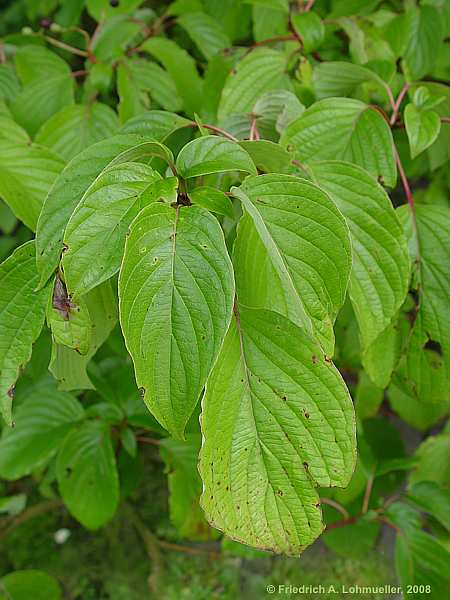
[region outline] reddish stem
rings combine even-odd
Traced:
[[[304,11],[304,12],[308,12],[313,6],[315,2],[315,0],[308,0],[308,1],[305,6]]]
[[[393,110],[390,121],[390,124],[392,127],[395,123],[397,119],[400,107],[405,95],[407,92],[410,86],[410,84],[406,83],[401,90],[393,106]]]
[[[216,126],[202,123],[202,127],[209,130],[221,135],[226,138],[232,141],[237,142],[238,142],[238,139],[228,132]],[[192,121],[189,126],[192,127],[198,127],[198,124],[194,121]]]

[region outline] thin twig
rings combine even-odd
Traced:
[[[366,514],[368,511],[370,499],[371,494],[373,486],[375,472],[372,472],[368,479],[363,499],[362,508],[361,510],[362,514]]]
[[[342,505],[335,501],[329,498],[321,498],[320,501],[321,504],[325,504],[332,507],[337,510],[340,514],[342,514],[345,520],[349,519],[350,517],[349,513],[348,512]]]
[[[390,120],[390,124],[392,127],[395,123],[397,119],[400,107],[405,95],[409,89],[410,88],[410,84],[406,83],[401,90],[393,106],[393,111]]]
[[[441,117],[441,119],[440,119],[442,123],[450,123],[450,117]]]
[[[159,540],[159,546],[166,549],[176,551],[182,552],[194,555],[200,555],[204,556],[206,555],[210,558],[215,560],[220,558],[220,554],[217,552],[211,550],[199,548],[185,546],[178,544],[171,543],[163,540]]]
[[[31,506],[20,514],[11,519],[7,520],[6,524],[0,531],[0,540],[6,537],[17,528],[24,523],[40,515],[54,510],[61,507],[62,503],[61,499],[54,499],[36,504]]]
[[[248,54],[256,48],[274,43],[285,41],[298,41],[298,36],[294,34],[289,34],[291,35],[276,36],[259,41],[254,43],[248,47],[245,54]]]
[[[90,56],[88,52],[72,46],[58,40],[49,36],[43,35],[44,39],[49,43],[57,47],[76,55],[81,56],[86,58]]]
[[[313,6],[315,2],[315,0],[308,0],[308,1],[305,6],[304,11],[304,12],[308,12]]]
[[[153,534],[130,504],[124,502],[124,506],[130,519],[134,526],[137,533],[141,538],[146,550],[151,563],[151,573],[148,578],[148,585],[151,593],[157,594],[162,591],[162,578],[164,566],[161,554],[159,550],[159,539]]]
[[[250,134],[249,138],[251,141],[260,140],[260,136],[259,131],[257,125],[257,117],[256,115],[252,115],[250,131]]]
[[[202,127],[209,130],[221,135],[226,138],[232,141],[237,142],[238,142],[238,139],[228,132],[216,126],[202,123]],[[198,123],[194,121],[193,121],[188,125],[191,127],[198,127]]]
[[[70,74],[73,78],[82,77],[88,74],[89,72],[89,71],[85,69],[81,69],[81,70],[74,71]]]
[[[139,442],[146,444],[154,445],[159,446],[160,444],[160,440],[139,436],[135,439]]]
[[[342,520],[331,523],[326,525],[325,533],[326,532],[335,529],[354,524],[357,522],[361,515],[358,515]]]

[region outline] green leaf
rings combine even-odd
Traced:
[[[448,124],[442,124],[439,135],[435,142],[428,148],[427,154],[429,158],[431,170],[434,170],[446,163],[450,158],[450,128]],[[441,102],[433,107],[433,111],[437,113],[442,117],[447,117],[450,113],[450,91],[448,86],[436,83],[423,82],[420,85],[426,89],[432,96],[445,99]]]
[[[100,421],[87,421],[69,435],[66,439],[57,457],[56,473],[60,492],[69,511],[83,526],[89,529],[98,529],[113,517],[118,505],[119,497],[119,483],[114,453],[108,428]]]
[[[232,219],[234,215],[233,209],[231,201],[221,190],[208,186],[200,186],[187,193],[193,204],[200,206],[214,213],[228,217]]]
[[[302,41],[304,53],[308,54],[318,49],[322,45],[325,35],[325,28],[321,18],[315,13],[310,11],[308,12],[293,14],[291,17],[291,22],[294,29]]]
[[[37,264],[38,270],[41,276],[40,286],[45,284],[57,266],[63,247],[62,242],[65,228],[72,213],[88,188],[103,170],[116,158],[117,163],[121,161],[120,156],[124,157],[122,163],[132,159],[127,155],[126,151],[144,142],[143,138],[137,135],[118,135],[93,145],[78,155],[69,163],[56,180],[46,199],[39,217],[36,236]]]
[[[312,183],[289,175],[264,175],[247,179],[241,187],[232,189],[234,195],[242,201],[245,213],[239,224],[233,256],[240,302],[249,307],[272,309],[284,315],[316,336],[328,354],[332,356],[334,344],[333,324],[338,311],[345,299],[347,284],[351,266],[351,252],[348,228],[343,217],[326,194]]]
[[[39,335],[43,326],[45,315],[45,311],[50,291],[50,286],[36,293],[35,289],[38,282],[35,260],[35,246],[34,241],[30,241],[16,249],[0,266],[0,411],[5,421],[11,425],[11,408],[15,384],[19,375],[20,371],[31,358],[32,345]]]
[[[64,162],[53,152],[40,146],[22,141],[12,141],[0,140],[0,195],[11,208],[16,216],[31,229],[35,231],[38,218],[45,198],[49,190],[64,166]]]
[[[287,170],[291,163],[291,158],[288,152],[278,144],[268,140],[253,140],[251,141],[245,140],[238,143],[250,156],[258,170],[265,173],[279,173]]]
[[[407,494],[407,498],[420,509],[434,517],[450,532],[450,491],[441,487],[434,482],[428,481],[423,481],[413,485]]]
[[[60,278],[56,275],[53,292],[47,308],[47,323],[52,333],[54,342],[76,350],[79,354],[84,355],[88,353],[91,343],[92,325],[88,309],[83,299],[78,299],[76,305],[68,295],[66,287]]]
[[[10,102],[14,100],[20,90],[20,85],[16,75],[15,70],[6,64],[0,64],[0,98],[6,101]]]
[[[183,49],[177,45],[174,41],[159,37],[154,37],[144,42],[141,46],[141,50],[150,54],[159,61],[170,75],[175,83],[179,95],[182,99],[186,113],[192,115],[202,107],[202,94],[203,82],[196,68],[195,60]]]
[[[169,438],[161,440],[159,448],[161,456],[164,461],[168,475],[169,493],[169,507],[171,520],[177,529],[181,537],[193,540],[209,540],[213,538],[215,533],[206,522],[200,507],[199,502],[202,489],[202,483],[197,469],[198,455],[200,447],[200,436],[196,434],[188,434],[186,441],[182,442]]]
[[[5,113],[0,113],[0,140],[5,140],[11,142],[16,142],[29,143],[30,139],[26,131],[19,125],[15,122],[9,114]]]
[[[68,161],[91,145],[113,135],[119,127],[119,123],[116,114],[110,107],[100,103],[94,103],[86,105],[75,105],[64,108],[43,124],[36,135],[36,143],[49,147],[57,154]]]
[[[148,92],[154,101],[163,108],[168,111],[180,111],[183,106],[183,102],[178,92],[174,81],[167,71],[163,69],[156,63],[141,59],[125,61],[123,65],[128,71],[132,86],[129,92],[133,95],[140,96],[136,91],[136,87],[143,92]]]
[[[288,124],[302,114],[304,110],[304,106],[292,92],[285,90],[274,90],[263,94],[256,102],[252,110],[252,114],[257,115],[256,122],[258,130],[263,138],[278,141],[280,135]]]
[[[83,409],[79,402],[70,394],[57,390],[53,381],[46,379],[43,383],[34,386],[27,391],[25,400],[14,413],[15,428],[5,428],[0,443],[0,476],[9,480],[15,480],[30,474],[35,470],[44,466],[56,453],[67,435],[78,421],[82,420],[84,413]]]
[[[421,431],[427,431],[432,426],[440,421],[444,416],[448,415],[450,408],[450,400],[445,401],[438,403],[423,402],[423,400],[417,397],[395,376],[388,388],[388,396],[390,405],[400,418],[409,425]]]
[[[137,383],[150,410],[162,425],[178,438],[182,438],[185,426],[195,406],[219,350],[230,319],[234,289],[232,267],[225,245],[223,235],[217,220],[204,209],[195,207],[183,208],[154,203],[141,211],[132,224],[119,277],[120,319],[127,346],[134,363]]]
[[[357,559],[367,556],[367,554],[374,546],[380,532],[380,524],[360,517],[355,523],[344,527],[331,530],[325,533],[322,539],[325,545],[329,548],[336,554],[348,560]]]
[[[356,89],[360,85],[367,82],[376,82],[381,88],[386,89],[387,85],[375,72],[364,66],[348,62],[334,61],[320,63],[314,68],[313,75],[314,88],[317,98],[321,99],[330,97],[347,96],[351,95]]]
[[[287,13],[289,12],[289,5],[288,0],[244,0],[245,3],[247,3],[274,9]]]
[[[97,285],[113,276],[119,269],[124,249],[126,232],[133,219],[146,204],[154,200],[149,193],[151,184],[160,179],[160,174],[144,164],[126,162],[106,168],[90,187],[74,211],[67,225],[64,236],[64,250],[62,262],[68,293],[75,298],[81,296]]]
[[[49,369],[59,383],[59,389],[67,391],[83,389],[95,389],[86,372],[86,367],[93,356],[108,337],[117,322],[117,303],[109,280],[87,293],[83,298],[87,308],[92,326],[92,332],[90,338],[90,345],[86,354],[82,355],[75,350],[57,343],[53,344]]]
[[[143,3],[143,0],[120,0],[117,6],[112,6],[109,0],[86,0],[86,4],[88,12],[96,21],[102,21],[109,17],[120,14],[130,14]]]
[[[71,71],[67,63],[50,50],[40,46],[33,45],[19,48],[16,57],[16,68],[23,87],[16,97],[11,107],[15,120],[33,136],[48,119],[64,107],[74,103],[74,80],[71,76]]]
[[[0,578],[0,600],[28,600],[33,597],[36,600],[61,600],[61,591],[57,580],[46,573],[36,570],[18,570]]]
[[[207,60],[211,59],[215,55],[219,52],[232,46],[232,42],[219,23],[207,14],[200,12],[194,12],[190,13],[186,13],[177,18],[177,22],[188,34]]]
[[[450,323],[447,317],[448,301],[450,294],[450,265],[447,248],[450,231],[450,211],[445,207],[420,205],[416,206],[416,232],[409,208],[405,204],[398,212],[403,223],[410,247],[411,258],[416,268],[415,281],[419,287],[419,306],[410,337],[406,354],[401,361],[397,370],[397,375],[403,386],[410,394],[423,402],[446,402],[449,398],[448,391],[450,387]]]
[[[292,149],[300,162],[308,163],[314,160],[344,160],[357,164],[365,169],[374,176],[382,179],[385,185],[394,188],[396,181],[396,167],[393,152],[393,141],[390,127],[381,114],[371,106],[357,100],[346,98],[327,98],[312,105],[297,119],[289,124],[283,133],[281,140],[282,145]]]
[[[0,497],[0,514],[5,514],[9,516],[15,516],[21,513],[25,508],[27,500],[26,494],[17,494],[12,496]]]
[[[223,121],[229,114],[250,112],[258,98],[265,92],[272,90],[285,89],[292,89],[289,80],[285,72],[286,66],[286,59],[283,53],[267,48],[256,48],[250,52],[239,62],[234,70],[230,72],[224,86],[218,110],[219,121]]]
[[[217,361],[208,382],[204,399],[202,419],[203,442],[199,467],[204,486],[201,502],[209,523],[233,539],[257,548],[297,555],[317,538],[323,530],[319,498],[315,486],[346,486],[350,480],[356,460],[354,415],[350,397],[338,372],[323,354],[319,346],[299,328],[280,314],[264,310],[241,309],[239,316],[233,319]]]
[[[136,437],[132,429],[128,428],[121,429],[120,437],[121,443],[126,452],[132,457],[137,457],[137,444]]]
[[[127,48],[140,39],[139,34],[141,29],[139,20],[130,18],[125,15],[115,14],[102,23],[96,34],[92,42],[92,51],[98,62],[94,64],[101,64],[100,60],[106,63],[110,63],[116,60],[121,60],[126,52]]]
[[[353,262],[350,280],[349,293],[358,322],[361,336],[363,357],[365,353],[396,316],[407,294],[409,279],[409,259],[405,235],[387,194],[371,175],[358,166],[342,162],[330,161],[326,162],[310,163],[309,168],[315,181],[329,194],[346,219],[351,235]]]
[[[434,143],[438,136],[441,128],[440,116],[434,111],[421,109],[414,104],[411,103],[406,106],[404,113],[405,126],[410,146],[411,158],[413,159]]]
[[[396,565],[401,584],[406,588],[408,585],[412,586],[409,596],[415,600],[422,600],[426,596],[437,600],[445,596],[450,584],[450,554],[446,547],[435,538],[420,529],[420,520],[414,510],[402,503],[398,502],[390,506],[387,515],[388,519],[401,529],[397,536],[395,553]],[[428,594],[420,591],[421,586],[430,586]]]
[[[191,141],[183,147],[178,156],[176,162],[177,171],[185,179],[207,174],[229,171],[242,171],[247,173],[256,174],[256,169],[254,164],[248,153],[236,143],[220,137],[219,136],[203,136]]]
[[[157,110],[153,110],[140,114],[126,122],[121,129],[121,133],[128,134],[134,134],[160,141],[164,141],[169,136],[176,131],[190,125],[191,121],[173,113]]]
[[[376,386],[364,372],[361,372],[358,381],[355,394],[355,407],[357,416],[362,420],[376,415],[383,400],[384,394],[382,389]]]
[[[440,13],[432,6],[426,5],[419,7],[412,7],[408,9],[404,16],[407,21],[408,33],[408,39],[404,56],[404,64],[408,77],[412,80],[416,80],[420,79],[431,72],[436,60],[442,40],[443,34]]]
[[[423,481],[431,481],[443,486],[447,486],[450,479],[450,434],[445,432],[438,435],[428,437],[419,447],[416,451],[416,456],[419,460],[417,467],[411,472],[410,479],[410,486]]]

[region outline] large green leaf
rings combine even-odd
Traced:
[[[73,516],[89,529],[98,529],[113,517],[119,501],[119,484],[115,458],[110,436],[107,426],[102,421],[87,421],[69,435],[66,439],[57,458],[56,472],[60,492],[67,507]]]
[[[347,486],[351,477],[356,459],[355,422],[351,398],[338,372],[313,340],[286,318],[271,311],[242,309],[237,317],[233,319],[219,356],[208,382],[204,399],[202,419],[203,443],[199,466],[204,485],[202,505],[210,524],[234,539],[258,548],[297,555],[317,538],[323,530],[319,498],[315,486]]]
[[[74,103],[74,80],[71,76],[71,71],[67,63],[50,50],[40,46],[31,45],[19,48],[16,57],[16,68],[23,87],[16,97],[12,105],[12,111],[17,122],[25,128],[33,136],[45,121],[64,107]]]
[[[59,383],[59,389],[66,391],[95,388],[86,372],[87,365],[99,348],[106,340],[117,322],[117,305],[116,298],[109,281],[107,281],[88,292],[82,299],[84,305],[87,310],[92,327],[88,349],[86,353],[82,355],[75,349],[61,344],[54,340],[49,369]]]
[[[140,135],[160,141],[164,140],[170,135],[179,129],[189,126],[192,122],[185,118],[174,113],[156,110],[152,110],[141,114],[128,120],[121,129],[121,133],[134,134]]]
[[[6,479],[14,480],[27,475],[46,464],[51,457],[56,454],[64,439],[77,422],[83,418],[83,409],[79,402],[71,395],[57,390],[55,385],[51,380],[46,380],[41,384],[37,385],[28,390],[24,401],[14,413],[15,428],[5,428],[0,443],[0,476]]]
[[[408,39],[406,49],[404,53],[404,64],[406,72],[410,79],[417,80],[430,73],[437,58],[443,34],[440,15],[437,9],[429,5],[409,8],[403,17],[407,22]]]
[[[404,120],[410,146],[410,152],[413,159],[427,148],[432,145],[439,135],[441,124],[439,114],[434,111],[422,109],[411,103],[406,106],[404,113]]]
[[[222,231],[215,217],[202,208],[193,207],[183,208],[154,203],[144,208],[132,224],[119,277],[120,320],[128,349],[134,361],[137,382],[147,406],[164,427],[177,437],[182,438],[185,426],[195,406],[219,350],[230,319],[234,289],[232,267],[226,250]]]
[[[334,341],[333,324],[338,311],[344,302],[351,265],[351,249],[348,229],[344,218],[327,195],[312,183],[293,176],[283,175],[263,175],[247,179],[240,188],[233,188],[233,192],[243,203],[245,213],[240,222],[233,256],[239,293],[239,299],[245,306],[271,309],[283,314],[315,335],[329,355],[333,354]]]
[[[220,51],[232,46],[231,41],[218,22],[208,15],[202,12],[190,12],[182,15],[177,19],[177,23],[187,32],[207,60],[211,58]]]
[[[64,250],[62,263],[68,292],[72,296],[81,296],[97,285],[113,276],[119,269],[125,243],[125,236],[129,225],[144,205],[152,200],[149,188],[153,182],[160,180],[160,174],[144,164],[134,163],[124,163],[107,168],[88,190],[74,211],[67,225],[64,237]]]
[[[161,440],[159,448],[161,456],[165,463],[168,476],[168,482],[170,495],[169,502],[170,516],[181,537],[193,540],[207,540],[213,538],[216,532],[207,524],[199,503],[202,487],[202,483],[198,471],[197,465],[200,446],[200,434],[187,434],[187,441],[180,441],[168,438]]]
[[[101,21],[119,14],[132,14],[143,2],[143,0],[120,0],[115,6],[108,0],[87,0],[86,3],[87,9],[92,17],[97,21]]]
[[[317,184],[327,191],[347,220],[351,235],[353,259],[349,293],[358,322],[361,336],[363,357],[365,353],[396,316],[405,298],[408,288],[410,267],[406,239],[400,223],[387,194],[371,175],[358,166],[342,162],[330,161],[309,164],[309,168]]]
[[[396,168],[393,150],[393,141],[390,127],[381,114],[373,107],[358,100],[347,98],[327,98],[312,105],[297,119],[289,124],[283,133],[281,143],[294,151],[296,158],[305,163],[315,160],[344,160],[355,163],[363,167],[377,178],[381,178],[386,185],[394,188],[396,181]]]
[[[389,403],[392,408],[402,420],[412,427],[424,432],[428,430],[437,423],[444,417],[450,413],[450,400],[438,403],[423,402],[423,400],[416,397],[395,375],[387,391]]]
[[[180,152],[177,158],[176,164],[177,170],[183,178],[188,178],[211,173],[215,173],[227,171],[243,171],[247,173],[256,174],[256,168],[249,154],[238,144],[229,140],[216,136],[203,136],[192,141],[185,145]]]
[[[359,85],[369,81],[374,82],[384,89],[387,87],[385,82],[375,72],[364,66],[349,62],[339,61],[333,61],[318,63],[313,72],[313,77],[314,89],[318,99],[330,97],[347,96],[352,94]]]
[[[16,249],[0,266],[0,412],[7,423],[11,424],[11,410],[14,387],[20,371],[30,359],[32,350],[32,345],[39,335],[43,325],[45,316],[45,311],[50,291],[50,287],[45,288],[36,293],[35,289],[39,279],[36,270],[34,241],[30,241]]]
[[[77,299],[76,304],[69,296],[65,285],[58,274],[55,278],[55,282],[52,295],[47,308],[47,322],[48,326],[51,331],[54,343],[63,345],[76,350],[79,354],[84,355],[88,353],[91,344],[92,326],[90,315],[84,299]]]
[[[268,140],[262,139],[258,140],[243,140],[238,144],[247,151],[259,171],[266,173],[280,173],[285,172],[291,166],[291,158],[288,152],[278,144]]]
[[[448,482],[450,479],[450,437],[449,420],[445,429],[440,435],[428,437],[419,447],[416,451],[416,456],[419,462],[414,470],[410,473],[410,485],[423,481],[432,481],[444,486],[448,486]]]
[[[408,492],[407,498],[422,510],[428,513],[434,517],[450,532],[450,491],[441,487],[434,482],[428,481],[417,482]]]
[[[420,528],[421,522],[419,515],[413,508],[401,502],[397,502],[388,507],[387,516],[389,521],[394,523],[399,530],[396,539],[395,556],[396,568],[401,582],[404,587],[411,586],[409,596],[414,600],[422,600],[425,596],[434,600],[439,600],[446,595],[450,582],[450,551],[434,537]]]
[[[185,111],[190,115],[200,111],[202,104],[202,95],[203,81],[198,73],[194,59],[183,49],[173,41],[162,37],[154,37],[142,43],[141,50],[150,54],[159,61],[170,75],[175,83],[179,95],[183,100]]]
[[[0,140],[0,195],[9,205],[17,217],[31,229],[35,230],[40,212],[48,192],[64,167],[64,161],[47,148],[29,143],[25,140],[16,141]]]
[[[62,242],[65,228],[70,216],[88,188],[95,180],[105,167],[117,157],[117,162],[133,160],[126,151],[146,142],[141,136],[128,134],[115,136],[92,145],[73,159],[62,172],[55,182],[46,199],[39,218],[36,237],[37,257],[37,265],[41,278],[40,285],[44,285],[57,266],[63,247]]]
[[[0,600],[28,600],[32,598],[35,600],[61,600],[61,590],[58,581],[43,571],[31,570],[21,570],[15,571],[1,578],[0,579]]]
[[[302,41],[303,49],[305,53],[310,53],[318,49],[321,45],[324,39],[325,33],[325,27],[320,17],[316,13],[308,11],[291,15],[291,22],[295,32],[296,32]]]
[[[17,95],[20,90],[20,85],[15,71],[10,65],[4,64],[0,64],[0,98],[6,101],[13,101]]]
[[[50,148],[59,155],[68,161],[91,145],[113,135],[118,128],[119,124],[116,114],[109,106],[99,103],[94,103],[85,105],[75,105],[64,108],[47,121],[37,132],[35,141]]]
[[[414,396],[424,402],[447,402],[450,398],[450,323],[447,316],[450,293],[450,265],[448,247],[448,241],[450,234],[450,210],[446,207],[418,205],[416,209],[416,232],[411,216],[411,212],[407,206],[400,207],[399,214],[404,225],[409,244],[411,256],[416,268],[414,283],[418,285],[419,305],[410,337],[406,354],[399,364],[397,375],[402,385]]]
[[[229,74],[224,86],[218,110],[219,121],[222,121],[231,114],[251,112],[254,104],[263,93],[271,90],[290,89],[290,82],[285,72],[286,66],[286,58],[283,53],[267,48],[257,48],[248,54],[238,63],[236,68]]]
[[[144,112],[148,107],[149,101],[146,93],[150,94],[157,104],[169,111],[181,111],[183,103],[172,78],[167,72],[156,63],[141,59],[122,61],[118,68],[118,93],[120,98],[119,113],[123,122],[137,114]]]

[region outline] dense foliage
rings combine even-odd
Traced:
[[[449,230],[450,87],[450,4],[444,0],[367,1],[351,0],[176,0],[170,3],[135,0],[8,1],[0,14],[0,282],[0,404],[3,421],[0,452],[0,536],[6,537],[23,522],[62,505],[86,529],[95,530],[110,522],[121,509],[139,533],[156,570],[155,539],[135,505],[142,486],[142,465],[151,456],[153,472],[167,471],[170,518],[180,540],[219,544],[241,556],[253,549],[297,556],[318,538],[339,555],[363,555],[373,547],[383,526],[395,531],[395,566],[405,597],[443,599],[450,584],[450,428],[444,423],[450,407]],[[58,583],[41,571],[0,572],[0,598],[60,598]],[[416,429],[424,434],[421,445],[410,443]],[[148,585],[158,593],[155,572]]]

